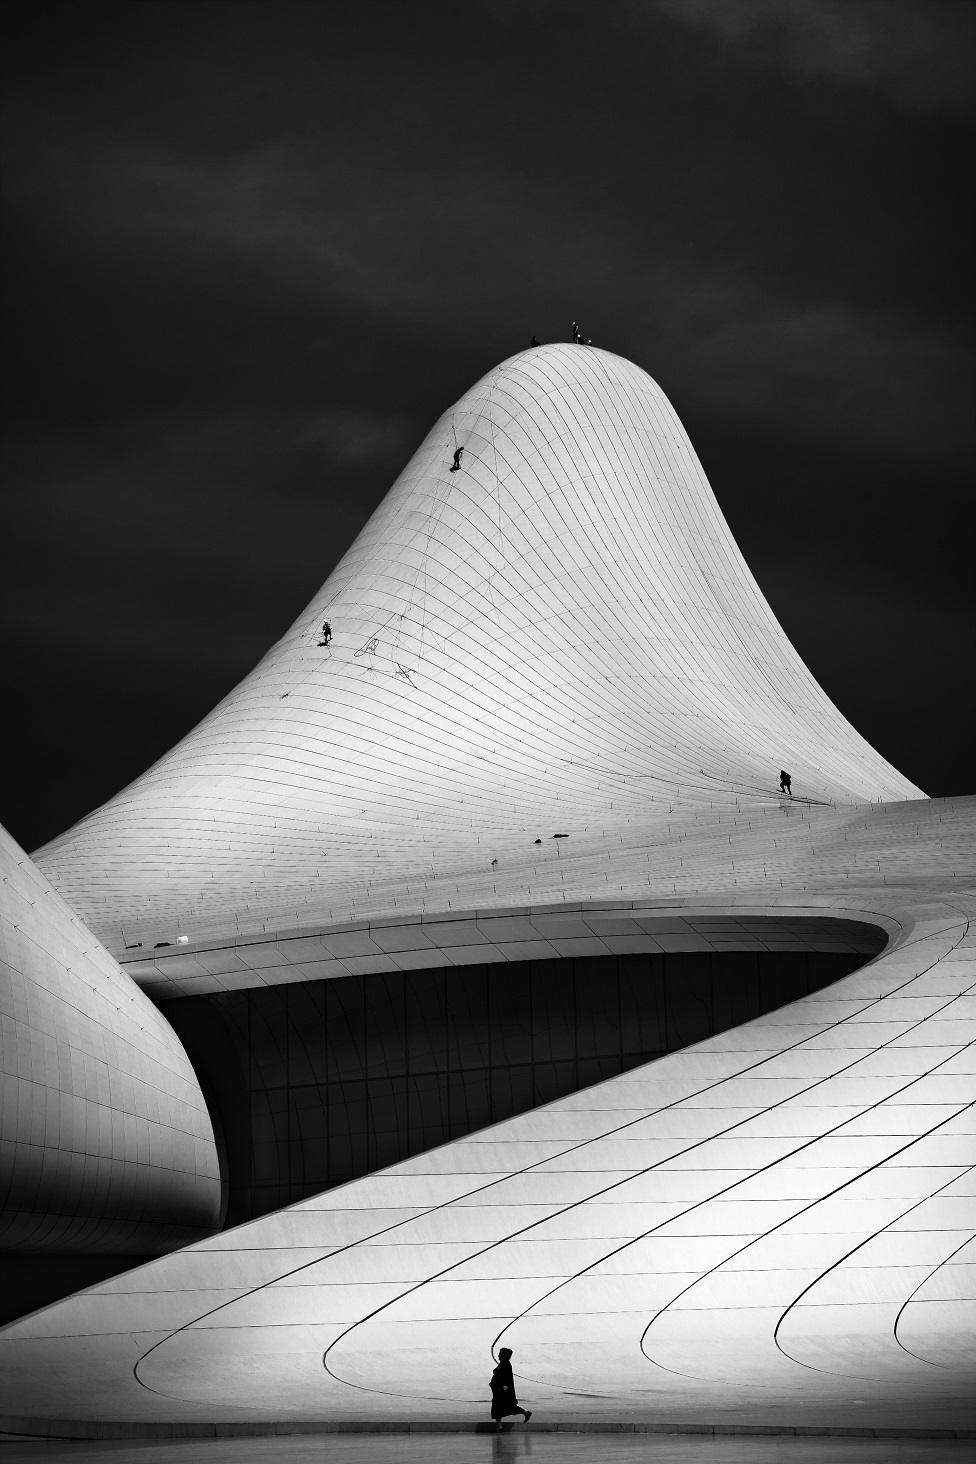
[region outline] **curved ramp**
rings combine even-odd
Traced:
[[[976,830],[976,799],[916,805],[914,824],[902,823],[903,847],[919,871],[911,884],[805,896],[812,917],[873,917],[891,936],[885,953],[843,981],[721,1036],[151,1264],[16,1325],[0,1336],[5,1410],[39,1419],[158,1421],[415,1420],[480,1417],[490,1347],[512,1346],[523,1399],[549,1417],[798,1427],[973,1428],[973,1270],[976,1235],[976,945],[969,917],[975,901],[950,868]],[[689,918],[717,902],[684,898],[658,907]],[[727,904],[730,917],[750,907],[742,894]],[[61,1378],[56,1398],[43,1380],[51,1369]],[[867,836],[849,855],[864,857],[876,841]]]

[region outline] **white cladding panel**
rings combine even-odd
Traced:
[[[779,770],[786,766],[805,801],[851,803],[919,797],[919,791],[864,742],[828,699],[790,645],[739,552],[685,432],[661,389],[638,366],[595,348],[553,345],[519,354],[489,373],[438,421],[315,599],[248,678],[167,756],[110,802],[38,853],[39,864],[110,948],[207,928],[237,928],[255,913],[291,910],[293,920],[354,917],[368,892],[387,878],[408,884],[526,854],[537,836],[618,828],[671,811],[760,809],[777,803]],[[464,448],[459,472],[450,471],[455,442]],[[330,646],[319,645],[325,618],[334,630]]]
[[[213,1130],[199,1084],[180,1042],[161,1013],[80,921],[24,852],[0,828],[0,1068],[3,1084],[0,1117],[0,1249],[149,1252],[171,1247],[219,1224],[221,1187]]]

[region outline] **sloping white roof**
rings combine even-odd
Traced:
[[[632,363],[589,346],[551,345],[518,354],[488,374],[438,421],[314,600],[253,671],[196,729],[136,782],[37,854],[39,865],[110,948],[197,932],[241,929],[253,911],[353,919],[383,879],[415,883],[529,854],[535,838],[626,830],[629,821],[776,805],[780,768],[791,771],[796,795],[813,802],[877,802],[921,795],[845,721],[791,647],[735,544],[684,429],[657,383]],[[334,631],[329,647],[318,645],[326,618]],[[455,444],[464,448],[459,472],[450,472]]]
[[[168,1021],[97,940],[5,830],[0,832],[0,1251],[30,1251],[151,1253],[172,1248],[212,1229],[220,1221],[222,1196],[218,1159],[210,1116],[195,1072]]]

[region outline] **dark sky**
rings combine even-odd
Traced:
[[[747,560],[800,653],[844,713],[894,764],[931,794],[972,793],[974,571],[971,161],[975,6],[964,0],[363,0],[343,4],[32,4],[7,8],[3,87],[6,419],[3,484],[4,771],[0,819],[32,849],[110,796],[180,738],[253,666],[322,582],[437,416],[491,366],[538,337],[567,340],[574,316],[593,341],[645,367],[674,401]]]

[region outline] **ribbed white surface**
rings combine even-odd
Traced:
[[[157,1000],[246,987],[478,961],[517,961],[683,948],[661,937],[662,922],[690,897],[706,916],[726,915],[729,949],[747,949],[748,917],[778,914],[779,922],[823,904],[848,910],[852,919],[870,918],[899,890],[909,904],[934,882],[941,894],[957,886],[963,898],[975,879],[972,807],[967,800],[918,800],[856,808],[811,807],[785,799],[776,809],[667,815],[565,840],[547,840],[527,857],[504,859],[492,869],[485,850],[479,868],[425,880],[386,878],[363,896],[363,919],[329,922],[324,912],[267,907],[240,916],[240,932],[201,933],[184,945],[127,952],[124,968]],[[687,938],[697,931],[690,911],[676,923]],[[793,928],[794,939],[811,939],[801,922]],[[686,949],[712,949],[705,940]],[[781,922],[774,939],[787,939]]]
[[[0,828],[0,996],[2,1103],[0,1114],[0,1249],[150,1251],[171,1247],[219,1223],[222,1188],[209,1113],[191,1064],[167,1021],[74,914],[24,852]]]
[[[179,930],[230,927],[247,911],[283,908],[348,918],[373,880],[431,877],[524,853],[537,836],[615,827],[671,809],[758,808],[776,801],[779,768],[787,767],[802,798],[848,802],[917,797],[919,792],[863,741],[828,700],[786,640],[731,537],[692,447],[665,395],[639,367],[594,348],[553,345],[520,354],[491,372],[437,423],[314,601],[253,672],[199,727],[136,783],[38,854],[39,864],[112,950],[135,938],[173,939]],[[324,616],[335,630],[329,649],[316,646]],[[455,441],[465,448],[460,472],[449,471]]]
[[[174,1421],[482,1418],[492,1346],[511,1345],[523,1402],[547,1422],[584,1418],[840,1428],[974,1428],[976,1182],[976,938],[971,921],[976,799],[917,804],[913,821],[891,813],[886,853],[915,858],[912,876],[883,888],[827,875],[834,892],[791,899],[790,924],[800,930],[803,912],[873,920],[892,935],[887,951],[842,982],[686,1050],[167,1257],[17,1324],[0,1336],[0,1409],[20,1417]],[[500,917],[500,941],[525,919],[555,942],[586,932],[650,947],[666,911],[622,911],[616,935],[612,911]],[[746,894],[728,898],[726,947],[749,943]],[[670,901],[672,921],[692,933],[701,912],[721,909],[714,897]],[[879,813],[847,847],[851,871],[880,849]],[[957,877],[968,859],[969,888]]]

